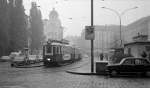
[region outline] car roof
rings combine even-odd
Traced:
[[[146,58],[134,57],[127,57],[125,58],[122,59],[146,59]]]
[[[123,58],[120,63],[121,63],[128,59],[133,59],[133,60],[137,59],[141,59],[146,60],[149,62],[150,61],[145,58],[135,57],[125,57],[127,58]]]

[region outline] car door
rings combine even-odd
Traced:
[[[128,59],[124,60],[125,61],[121,64],[120,68],[121,72],[132,72],[134,69],[134,61],[131,59]]]
[[[143,72],[147,70],[148,63],[147,62],[145,59],[141,59],[137,58],[139,59],[135,59],[135,66],[136,72]]]

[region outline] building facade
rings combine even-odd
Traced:
[[[133,42],[127,43],[124,45],[124,53],[130,55],[132,55],[134,57],[141,57],[148,58],[150,61],[150,41],[148,41],[148,35],[139,35],[141,34],[138,35],[134,37],[133,38]]]
[[[44,26],[45,34],[47,39],[58,40],[62,40],[63,38],[63,28],[61,24],[61,22],[59,18],[59,16],[56,10],[55,9],[54,7],[53,9],[50,13],[49,15],[49,19],[48,20],[44,20]]]
[[[138,20],[128,25],[127,26],[125,30],[123,30],[124,38],[124,42],[125,40],[124,44],[127,43],[134,41],[132,39],[133,37],[138,35],[139,34],[144,35],[148,35],[148,40],[150,40],[150,16],[147,17],[145,17]]]
[[[119,26],[117,25],[95,25],[95,30],[94,28],[95,33],[94,46],[94,57],[97,58],[95,57],[99,58],[101,53],[105,54],[104,55],[104,59],[108,58],[108,53],[109,53],[111,48],[114,47],[119,47],[119,38],[120,40],[119,35],[120,37],[119,32],[120,34],[119,30]],[[85,29],[83,29],[81,33],[80,43],[79,41],[78,46],[82,48],[84,50],[90,55],[91,51],[91,44],[90,40],[85,40]],[[122,26],[122,29],[124,29],[124,26]]]
[[[120,40],[119,35],[120,37],[119,32],[120,34],[119,30],[119,26],[117,25],[95,25],[95,30],[94,28],[95,33],[94,46],[94,50],[100,52],[104,51],[104,52],[113,47],[118,47],[119,45],[119,38]],[[81,34],[81,37],[82,41],[86,42],[81,44],[83,44],[83,48],[84,47],[90,50],[90,44],[89,40],[85,40],[85,31],[84,28]],[[122,25],[122,29],[125,29],[124,25],[123,27]]]
[[[143,57],[144,54],[144,57],[149,59],[150,61],[150,16],[148,16],[143,18],[142,18],[128,25],[124,31],[124,38],[126,42],[125,41],[124,48],[124,53],[126,54],[130,54],[135,57]]]

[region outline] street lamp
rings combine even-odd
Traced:
[[[120,26],[120,47],[122,47],[122,36],[121,32],[122,34],[121,30],[122,26],[121,28],[122,24],[121,26],[122,22],[121,24],[122,20],[121,22],[121,17],[127,12],[134,9],[139,8],[136,6],[132,8],[129,8],[125,10],[121,13],[120,13],[113,9],[105,7],[101,7],[101,8],[110,10],[117,14],[118,18],[119,18]]]

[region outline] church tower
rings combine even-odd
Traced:
[[[60,40],[64,39],[63,38],[63,28],[61,24],[61,22],[59,18],[59,16],[56,10],[55,9],[54,7],[53,9],[50,13],[49,15],[49,19],[45,22],[44,27],[45,25],[45,34],[47,37],[47,39]]]

